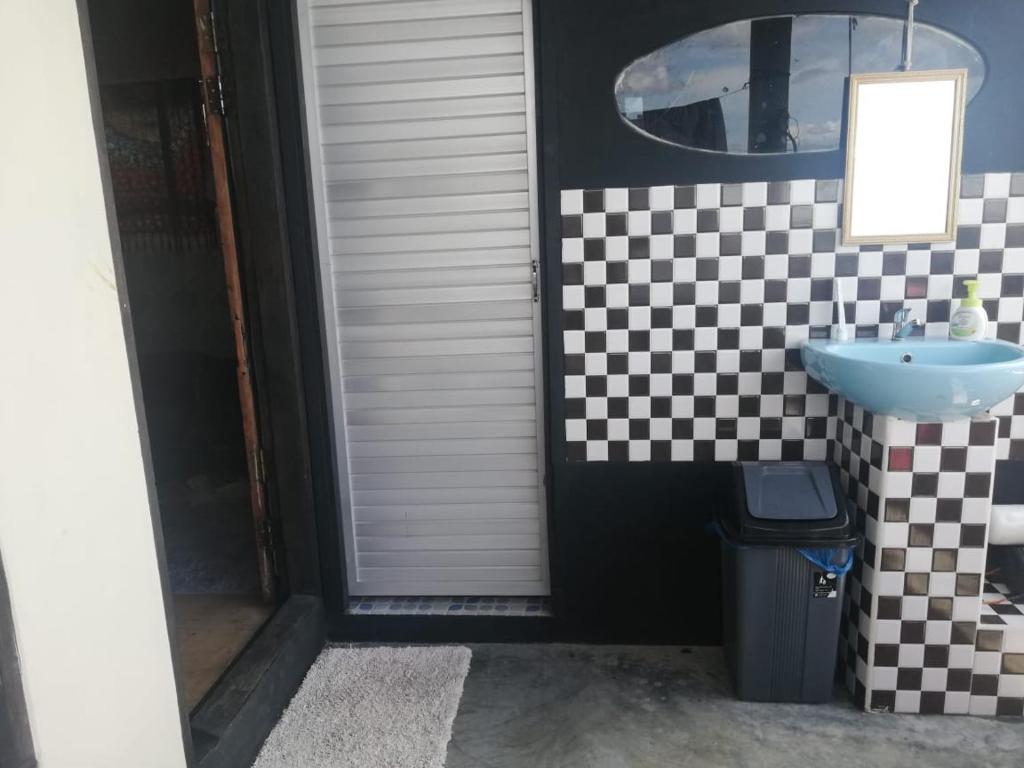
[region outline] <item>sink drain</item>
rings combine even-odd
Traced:
[[[903,363],[910,363],[913,359],[913,355],[910,353],[903,353],[900,357],[900,361]]]

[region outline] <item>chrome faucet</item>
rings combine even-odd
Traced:
[[[916,318],[910,319],[911,309],[904,307],[897,310],[894,314],[893,323],[892,340],[904,339],[910,336],[914,329],[921,326],[920,321]]]

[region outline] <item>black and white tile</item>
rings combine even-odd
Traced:
[[[966,714],[975,710],[976,641],[979,635],[986,558],[987,528],[996,455],[997,421],[991,417],[941,424],[917,424],[871,414],[840,399],[832,454],[856,511],[856,525],[863,538],[851,576],[844,616],[845,638],[841,653],[846,663],[846,680],[858,703],[870,710],[940,714]]]
[[[1011,627],[1024,630],[1024,594],[1013,594],[1009,587],[1003,584],[985,581],[981,613],[981,623],[985,624]]]
[[[872,414],[837,398],[833,403],[835,422],[831,461],[839,468],[842,486],[846,491],[849,511],[859,537],[852,569],[848,574],[841,621],[839,659],[844,669],[846,685],[858,706],[865,707],[869,689],[869,667],[874,603],[871,591],[875,589],[876,549],[876,534],[879,508],[881,503],[884,446],[874,439],[874,418]]]
[[[1019,627],[1013,628],[1007,625],[993,626],[982,623],[978,628],[976,639],[969,713],[974,715],[1020,717],[1024,716],[1024,631]]]
[[[985,583],[977,636],[970,712],[977,715],[1024,716],[1024,596],[1011,593],[1011,589],[1000,583]]]
[[[834,278],[840,278],[847,318],[860,338],[890,334],[893,312],[905,305],[925,324],[919,333],[945,337],[955,300],[964,296],[963,279],[976,277],[990,320],[990,335],[1019,343],[1024,309],[1024,173],[963,177],[956,242],[921,245],[845,247],[839,244],[841,182],[835,179],[562,191],[561,203],[567,458],[571,461],[648,461],[825,459],[829,439],[828,394],[802,372],[798,348],[805,339],[828,337],[834,318]],[[993,411],[1001,417],[999,455],[1024,458],[1024,400],[1011,400]]]
[[[992,409],[991,413],[999,418],[1000,422],[999,431],[998,458],[1019,461],[1024,461],[1024,393],[1018,393],[1011,398],[999,404]]]

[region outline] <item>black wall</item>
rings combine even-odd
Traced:
[[[712,464],[622,463],[566,464],[564,434],[559,211],[560,189],[598,188],[806,178],[841,178],[842,152],[794,156],[723,156],[673,147],[643,138],[620,120],[612,95],[617,74],[636,58],[691,33],[735,20],[795,12],[869,13],[902,17],[907,10],[904,0],[752,2],[682,2],[666,0],[542,0],[537,11],[537,51],[542,152],[541,156],[549,426],[551,555],[555,605],[561,631],[567,638],[600,641],[715,643],[719,637],[719,564],[717,542],[704,530],[716,505],[728,502],[730,489],[725,466]],[[1024,92],[1018,81],[1024,69],[1024,49],[1018,41],[1024,20],[1024,4],[1008,0],[931,0],[918,6],[918,20],[956,33],[982,51],[988,67],[986,82],[968,109],[963,169],[967,173],[1024,170],[1024,145],[1019,138],[1024,114]]]
[[[809,153],[796,158],[783,156],[732,156],[682,149],[646,139],[619,119],[613,97],[613,85],[619,73],[635,59],[694,32],[737,20],[788,13],[868,13],[903,18],[908,4],[903,0],[859,0],[855,2],[831,0],[784,0],[675,2],[671,0],[551,0],[541,3],[542,65],[557,68],[557,82],[545,78],[544,87],[555,90],[558,110],[557,167],[562,189],[806,178],[840,178],[843,174],[843,153]],[[972,101],[967,114],[963,171],[967,173],[1024,169],[1024,146],[1019,140],[1021,118],[1024,114],[1024,90],[1019,87],[1020,72],[1024,71],[1024,50],[1019,44],[1019,34],[1024,24],[1024,8],[1014,0],[929,0],[917,6],[916,19],[954,33],[983,53],[988,69],[984,86]]]
[[[352,617],[344,616],[344,570],[339,549],[322,340],[319,325],[315,246],[309,201],[294,9],[290,3],[267,0],[259,3],[267,34],[281,176],[291,274],[296,298],[294,308],[309,451],[310,496],[302,501],[317,509],[319,564],[332,639],[462,640],[519,638],[633,642],[716,643],[720,637],[718,543],[705,530],[714,508],[729,501],[728,466],[711,464],[566,464],[561,314],[560,189],[842,177],[842,155],[838,152],[789,157],[736,157],[695,152],[646,140],[619,120],[611,91],[617,74],[636,58],[683,36],[733,20],[796,12],[858,12],[904,17],[904,0],[820,1],[540,0],[534,1],[540,158],[548,426],[550,547],[555,621],[530,620],[526,626],[504,619],[500,628],[485,626],[479,619]],[[1024,171],[1024,145],[1019,140],[1024,94],[1017,81],[1024,70],[1024,51],[1017,40],[1024,18],[1024,5],[1016,0],[930,0],[918,7],[918,19],[963,37],[984,53],[989,70],[985,84],[968,109],[964,172]],[[1024,487],[997,486],[1024,499]]]

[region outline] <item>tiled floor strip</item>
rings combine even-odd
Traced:
[[[346,612],[353,615],[464,615],[529,616],[551,616],[549,597],[508,597],[452,596],[448,597],[394,596],[380,596],[352,599]]]

